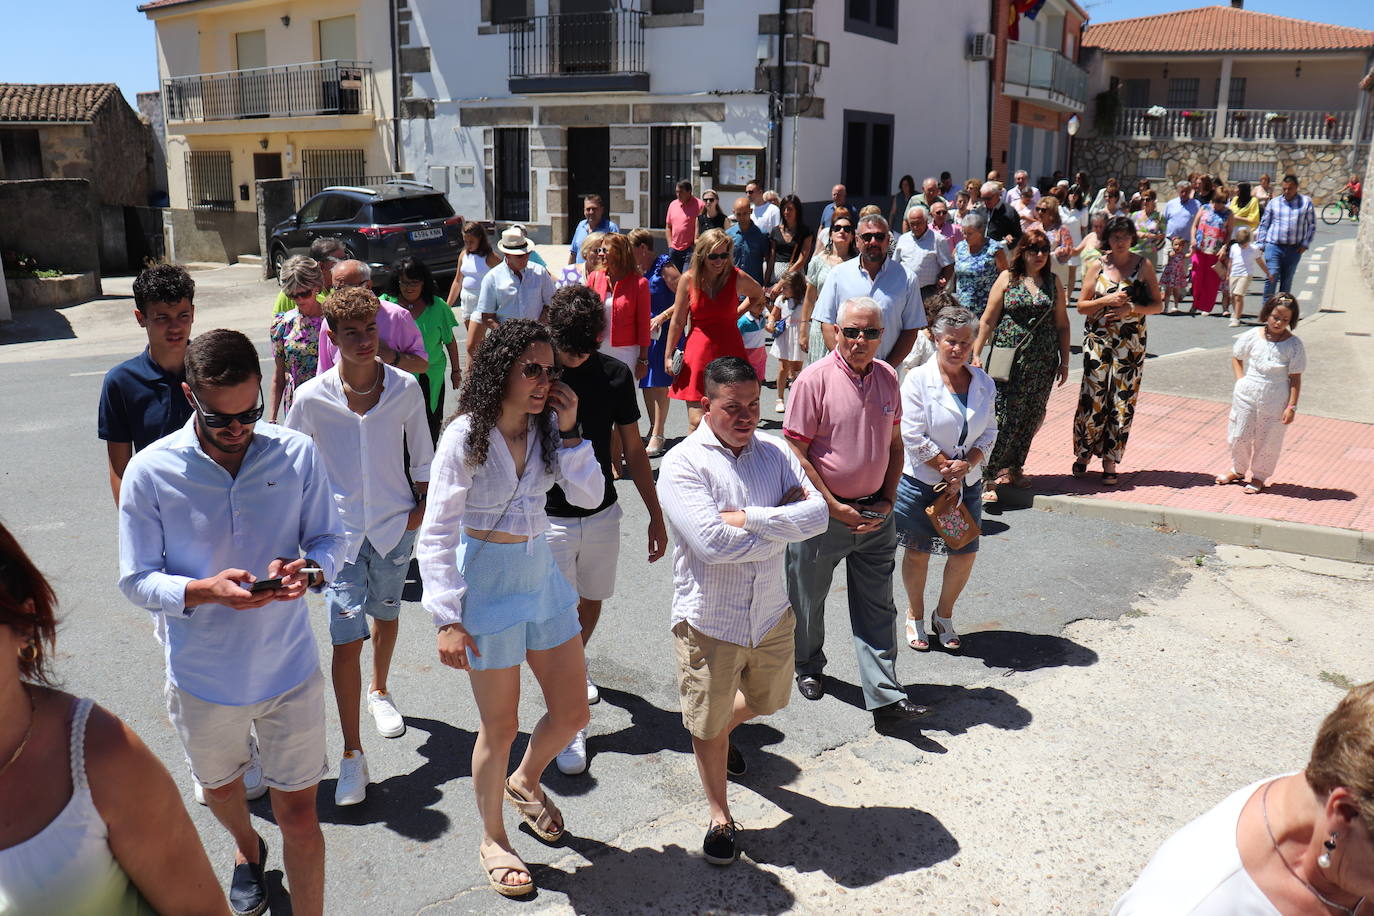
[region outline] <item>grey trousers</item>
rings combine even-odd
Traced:
[[[836,567],[842,559],[846,562],[847,592],[852,634],[866,709],[873,709],[907,698],[896,675],[897,637],[897,613],[893,598],[893,576],[895,568],[896,529],[894,519],[890,514],[881,529],[856,537],[843,523],[831,518],[827,531],[806,541],[787,545],[785,567],[789,596],[796,618],[795,641],[795,670],[798,675],[819,675],[827,662],[823,649],[825,634],[825,604]]]

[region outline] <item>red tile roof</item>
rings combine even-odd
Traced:
[[[148,0],[150,1],[137,6],[137,11],[144,11],[194,2],[198,0]]]
[[[0,83],[0,122],[89,122],[111,98],[119,96],[119,89],[115,83],[83,84],[12,84]]]
[[[1087,27],[1081,44],[1086,48],[1097,48],[1108,53],[1191,53],[1224,52],[1326,51],[1374,48],[1374,31],[1314,22],[1224,6],[1209,7],[1095,24]]]

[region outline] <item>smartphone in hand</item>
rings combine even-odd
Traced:
[[[253,583],[249,587],[250,593],[257,593],[268,590],[278,589],[282,587],[282,579],[281,577],[259,580]]]

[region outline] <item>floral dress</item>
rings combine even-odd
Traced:
[[[1109,318],[1104,309],[1086,319],[1082,338],[1083,374],[1072,434],[1075,463],[1085,464],[1093,455],[1115,463],[1120,463],[1128,439],[1141,383],[1146,355],[1146,327],[1143,315],[1116,319]],[[1142,258],[1127,280],[1117,283],[1105,277],[1105,264],[1096,281],[1096,299],[1121,289],[1136,278]]]
[[[275,316],[269,333],[273,356],[281,359],[285,367],[285,381],[280,410],[283,414],[288,411],[293,401],[294,391],[297,387],[315,376],[318,362],[318,344],[323,318],[302,315],[297,308]]]
[[[980,316],[986,307],[991,290],[1000,272],[997,266],[996,253],[1005,246],[996,240],[986,239],[980,252],[972,253],[967,240],[961,241],[955,248],[954,276],[955,280],[954,295],[962,305]]]
[[[1043,421],[1049,398],[1060,362],[1058,332],[1052,315],[1058,290],[1058,279],[1053,277],[1050,286],[1033,291],[1022,282],[1009,286],[1004,296],[1001,316],[993,335],[993,347],[1019,347],[1007,382],[996,382],[995,409],[999,433],[992,452],[984,467],[984,477],[990,481],[1002,468],[1020,469],[1024,466],[1033,438]]]
[[[1245,373],[1234,385],[1232,406],[1229,417],[1228,436],[1234,471],[1243,477],[1248,470],[1253,480],[1265,483],[1272,475],[1276,467],[1287,427],[1281,421],[1288,400],[1291,375],[1300,374],[1305,370],[1305,349],[1300,339],[1292,335],[1280,341],[1271,341],[1265,335],[1265,327],[1257,327],[1239,336],[1233,347],[1233,357],[1245,363]]]

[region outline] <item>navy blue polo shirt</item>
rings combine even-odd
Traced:
[[[192,412],[192,407],[182,391],[183,372],[169,373],[153,360],[147,348],[141,354],[115,366],[105,375],[99,404],[98,437],[104,441],[133,443],[135,451],[141,451],[157,440],[185,425]]]

